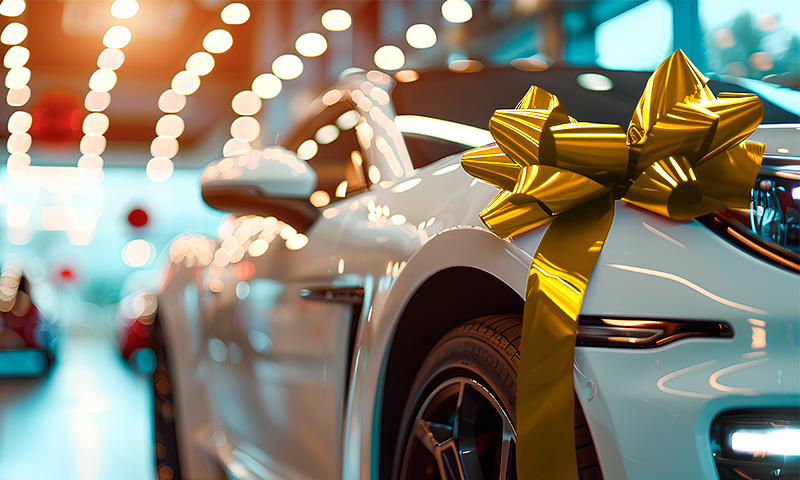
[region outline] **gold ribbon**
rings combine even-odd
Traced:
[[[626,132],[620,126],[579,122],[570,117],[554,95],[533,86],[514,110],[496,110],[488,126],[497,143],[465,152],[460,163],[468,173],[502,189],[480,215],[486,226],[500,237],[516,236],[550,224],[535,253],[529,273],[523,319],[522,353],[517,392],[517,478],[578,479],[574,438],[573,365],[578,316],[586,287],[612,224],[615,199],[621,199],[648,210],[681,221],[731,207],[747,207],[765,146],[744,141],[761,121],[762,108],[757,96],[727,93],[714,96],[702,75],[679,49],[660,65],[650,78]]]

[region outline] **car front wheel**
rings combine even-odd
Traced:
[[[517,478],[515,461],[516,435],[516,412],[515,403],[522,325],[520,315],[501,315],[475,319],[450,331],[430,351],[418,373],[407,402],[394,461],[393,478],[399,480],[443,479],[484,480],[509,480]],[[584,416],[576,397],[575,425],[577,452],[581,480],[602,479]]]

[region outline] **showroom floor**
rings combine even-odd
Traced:
[[[65,336],[59,349],[58,358],[48,377],[41,379],[0,379],[0,480],[52,480],[90,480],[101,479],[134,480],[150,480],[155,479],[152,434],[152,392],[150,382],[127,368],[105,336]]]

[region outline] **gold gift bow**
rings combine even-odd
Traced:
[[[461,162],[466,172],[502,189],[480,215],[486,226],[500,237],[511,237],[550,224],[535,253],[529,273],[523,319],[523,344],[517,391],[517,470],[519,479],[578,479],[573,425],[574,413],[573,364],[578,315],[586,287],[611,226],[616,198],[676,220],[686,220],[731,207],[747,207],[765,146],[744,141],[761,121],[762,106],[754,95],[726,93],[714,96],[702,75],[679,49],[660,65],[650,78],[626,133],[617,125],[582,123],[570,117],[554,95],[533,86],[514,110],[497,110],[490,120],[490,130],[497,143],[465,152]]]

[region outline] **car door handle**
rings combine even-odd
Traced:
[[[309,300],[325,301],[337,303],[356,304],[362,304],[365,290],[361,287],[324,287],[312,287],[302,288],[299,293],[300,297]]]

